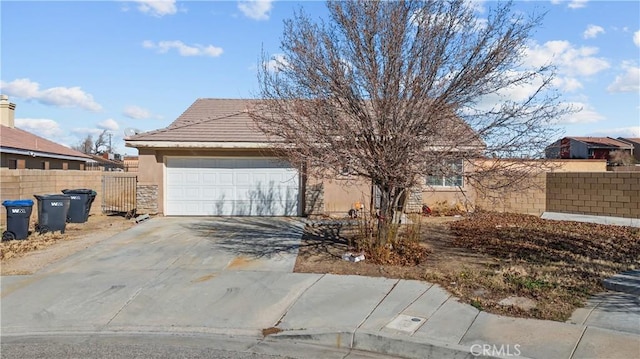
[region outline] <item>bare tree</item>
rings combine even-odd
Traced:
[[[101,153],[100,148],[103,147],[107,147],[108,150],[110,148],[108,136],[107,130],[103,130],[95,141],[93,145],[93,154],[97,154]]]
[[[630,154],[632,153],[622,150],[614,150],[609,153],[610,163],[614,165],[623,166],[630,166],[635,164],[635,158]]]
[[[73,149],[86,154],[101,154],[101,147],[106,147],[107,151],[111,152],[110,134],[105,130],[103,130],[94,141],[91,134],[87,134],[87,136],[76,145],[72,147]]]
[[[76,145],[71,147],[74,149],[85,154],[92,154],[93,148],[93,139],[91,134],[88,134],[87,136]]]
[[[315,22],[302,11],[296,12],[293,18],[286,21],[281,44],[282,54],[272,58],[263,52],[263,65],[259,71],[261,101],[250,113],[259,128],[277,142],[283,156],[315,176],[331,176],[346,166],[353,174],[370,179],[380,192],[378,244],[383,244],[389,239],[388,227],[405,192],[412,187],[425,185],[425,176],[429,174],[448,176],[462,175],[479,188],[503,187],[527,178],[544,161],[531,161],[516,164],[501,159],[519,157],[540,158],[545,145],[557,131],[549,123],[569,110],[562,107],[550,86],[555,71],[551,66],[525,67],[526,44],[533,29],[541,24],[543,15],[515,13],[510,3],[492,3],[485,19],[479,19],[468,1],[328,1],[329,21]],[[456,162],[474,163],[474,171],[463,170]],[[518,97],[511,92],[525,93],[524,89],[531,90]]]

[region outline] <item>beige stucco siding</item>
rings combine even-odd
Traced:
[[[362,178],[350,178],[344,177],[335,179],[326,179],[322,180],[324,192],[324,213],[333,216],[347,216],[350,209],[354,209],[357,202],[361,203],[368,210],[371,198],[371,188],[369,180]],[[318,179],[309,183],[317,183]]]

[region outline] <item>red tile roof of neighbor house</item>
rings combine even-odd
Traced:
[[[128,141],[160,141],[183,142],[269,142],[268,138],[257,128],[248,114],[247,110],[252,100],[236,99],[220,99],[202,98],[196,100],[183,114],[166,128],[143,133],[127,138]]]
[[[608,137],[569,137],[569,138],[586,143],[591,146],[596,147],[605,147],[609,148],[609,147],[629,149],[633,147],[628,143]]]
[[[56,155],[62,155],[89,159],[89,156],[80,152],[20,129],[4,126],[0,126],[0,146],[3,147],[21,150],[45,153]]]

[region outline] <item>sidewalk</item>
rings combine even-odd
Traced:
[[[181,273],[177,279],[185,285],[176,285],[177,281],[157,281],[135,289],[136,295],[117,295],[118,288],[111,289],[111,302],[95,303],[95,292],[100,285],[75,290],[68,279],[48,277],[51,283],[74,294],[63,301],[52,301],[49,305],[41,302],[52,296],[37,295],[43,288],[37,281],[2,298],[2,335],[88,332],[169,333],[203,333],[261,337],[263,329],[275,327],[282,331],[266,336],[265,341],[286,340],[338,348],[351,348],[411,358],[440,357],[472,357],[476,354],[493,357],[558,358],[627,358],[640,357],[640,313],[636,298],[618,298],[633,301],[630,306],[608,307],[600,305],[582,310],[582,320],[574,315],[575,324],[538,320],[512,318],[480,312],[470,305],[460,303],[438,286],[418,281],[348,276],[285,273],[246,272],[224,272],[209,281],[209,290],[188,290],[190,278],[203,278],[201,273]],[[10,282],[16,284],[22,281],[15,277],[3,278],[3,293]],[[94,277],[95,283],[103,282],[100,278]]]
[[[353,307],[352,302],[362,303],[363,298],[372,298],[373,294],[362,289],[359,278],[326,276],[308,291],[309,298],[299,301],[286,313],[278,327],[287,330],[269,338],[287,338],[327,345],[350,345],[354,348],[413,358],[436,357],[469,357],[473,354],[500,357],[557,358],[627,358],[640,357],[640,310],[637,305],[638,298],[623,298],[630,301],[629,306],[621,306],[619,312],[601,306],[591,309],[585,322],[573,324],[539,320],[504,317],[479,311],[469,305],[461,303],[438,286],[422,282],[402,280],[392,284],[392,288],[378,304]],[[381,288],[390,284],[383,280],[368,279],[374,288]],[[335,304],[327,306],[327,296],[319,293],[342,293],[334,298]],[[344,285],[351,280],[354,290],[351,294],[344,293]],[[373,312],[366,313],[366,308],[372,308]]]

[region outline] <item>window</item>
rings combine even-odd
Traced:
[[[426,184],[433,187],[463,187],[463,168],[462,159],[444,162],[426,177]]]
[[[17,166],[18,164],[16,159],[8,159],[8,168],[11,169],[17,169]]]

